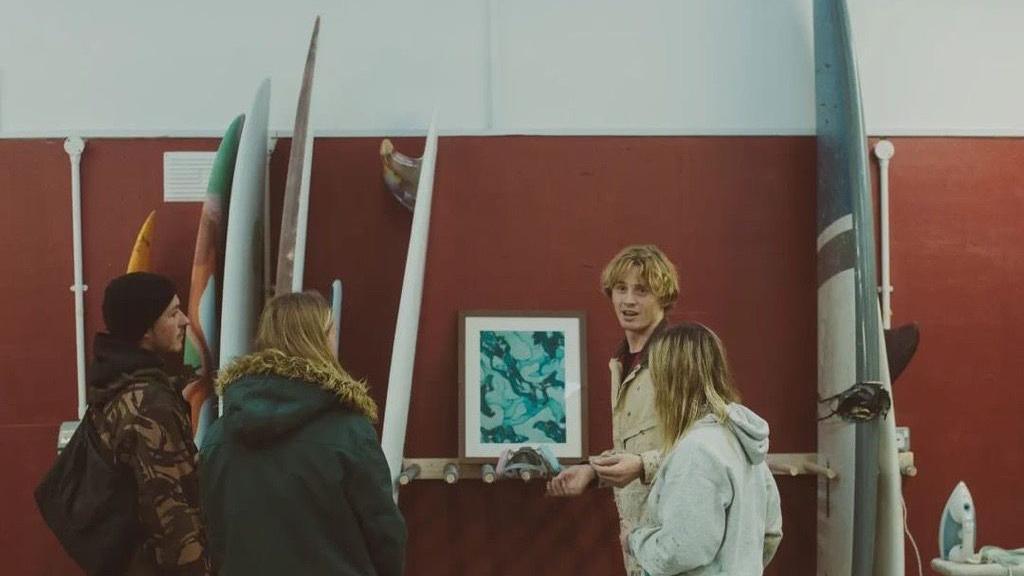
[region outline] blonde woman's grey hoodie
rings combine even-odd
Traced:
[[[769,443],[768,423],[741,404],[729,404],[727,422],[721,423],[712,415],[697,422],[679,439],[662,464],[647,502],[643,519],[629,536],[629,551],[648,575],[655,576],[695,575],[706,576],[724,574],[735,576],[760,575],[773,556],[782,538],[782,523],[778,489],[766,463]]]

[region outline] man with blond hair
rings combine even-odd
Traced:
[[[654,390],[647,362],[647,344],[665,325],[665,315],[679,297],[679,282],[676,268],[660,249],[653,245],[632,245],[621,250],[606,266],[601,277],[602,289],[611,301],[614,313],[624,333],[623,341],[614,357],[610,360],[612,411],[613,448],[583,464],[569,467],[549,482],[548,493],[557,496],[573,496],[581,494],[597,480],[602,485],[613,487],[622,531],[630,531],[638,522],[662,458],[662,437],[655,411]],[[640,576],[641,569],[624,549],[624,562],[628,576]]]

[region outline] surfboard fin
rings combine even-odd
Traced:
[[[129,260],[125,273],[130,273],[143,271],[147,272],[151,272],[151,256],[152,238],[154,235],[156,210],[152,210],[148,215],[138,232]]]
[[[422,158],[411,158],[397,151],[390,139],[385,139],[381,142],[380,153],[382,164],[383,178],[388,188],[398,201],[412,212],[415,202],[420,173],[420,169]]]
[[[915,355],[920,338],[919,326],[915,322],[892,329],[883,330],[891,382],[894,383],[910,362]]]

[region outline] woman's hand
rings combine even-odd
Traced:
[[[640,478],[643,472],[643,461],[639,455],[627,453],[617,453],[608,455],[591,457],[590,463],[599,478],[606,483],[619,488],[623,487]]]

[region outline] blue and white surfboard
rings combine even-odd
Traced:
[[[821,405],[820,416],[826,416],[850,391],[892,399],[877,295],[873,219],[867,145],[848,9],[845,0],[814,0],[815,81],[817,132],[817,271],[818,300],[818,391],[820,399],[834,399]],[[860,576],[902,574],[904,566],[899,493],[899,472],[896,460],[894,412],[855,423],[835,415],[818,422],[818,460],[838,473],[836,480],[820,479],[818,491],[818,574],[833,576]]]

